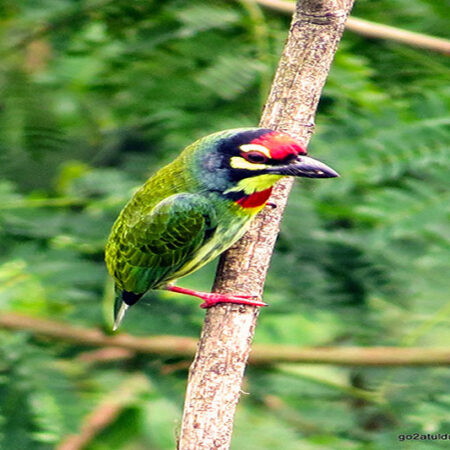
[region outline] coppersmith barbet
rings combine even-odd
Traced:
[[[263,306],[267,304],[248,296],[198,292],[172,285],[175,280],[195,271],[227,249],[244,234],[255,215],[266,205],[274,184],[284,176],[294,176],[316,178],[329,178],[339,176],[336,172],[324,164],[308,156],[306,150],[293,138],[286,134],[268,129],[256,128],[244,128],[223,131],[207,136],[191,144],[171,163],[160,170],[139,189],[123,209],[114,224],[106,246],[106,265],[115,282],[116,297],[114,330],[118,327],[127,309],[138,301],[148,290],[163,289],[195,296],[205,301],[199,306],[206,308],[224,302]]]

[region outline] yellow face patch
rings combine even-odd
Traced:
[[[226,194],[230,192],[238,192],[243,191],[246,195],[250,195],[256,192],[263,191],[271,187],[284,176],[280,175],[264,174],[257,176],[253,177],[245,178],[239,181],[236,186],[228,189],[224,192]]]
[[[269,167],[268,165],[264,164],[253,163],[246,160],[242,157],[238,156],[235,156],[230,159],[230,166],[235,169],[257,170],[263,170]]]
[[[252,151],[256,151],[263,154],[268,158],[269,158],[270,160],[271,156],[269,149],[263,146],[264,145],[254,144],[245,144],[240,146],[240,149],[245,153],[247,153]]]

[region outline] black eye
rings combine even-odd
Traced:
[[[267,156],[262,153],[255,151],[250,151],[252,152],[243,153],[242,156],[248,161],[254,163],[264,163],[268,160]]]

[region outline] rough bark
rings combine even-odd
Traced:
[[[227,449],[230,445],[235,409],[241,393],[241,385],[259,312],[259,308],[231,305],[217,305],[207,311],[205,321],[196,356],[190,370],[181,431],[178,444],[181,450]],[[306,146],[314,130],[314,118],[321,92],[354,0],[298,0],[285,47],[260,124],[260,126],[287,132],[296,137]],[[290,179],[279,182],[270,201],[278,206],[274,209],[266,208],[253,223],[248,233],[221,258],[214,286],[214,291],[225,293],[235,292],[261,296],[266,275],[282,215],[292,183]]]

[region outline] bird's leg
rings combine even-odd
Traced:
[[[172,285],[168,285],[163,289],[173,292],[194,296],[200,298],[205,301],[199,306],[203,308],[208,308],[213,306],[219,303],[231,303],[255,306],[267,306],[269,305],[261,301],[256,300],[253,296],[249,295],[229,294],[209,293],[197,291]]]

